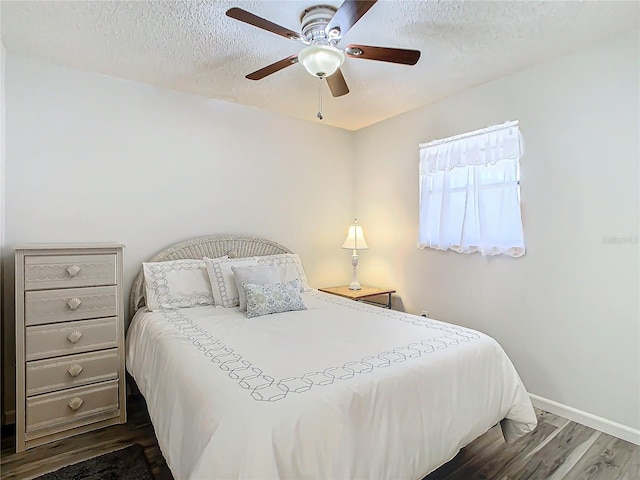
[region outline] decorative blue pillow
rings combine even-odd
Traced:
[[[242,285],[245,291],[247,302],[247,317],[250,318],[265,315],[290,311],[307,310],[300,292],[301,284],[299,279],[295,279],[285,283],[278,283],[263,285],[257,285],[243,282]]]

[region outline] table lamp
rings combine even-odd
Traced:
[[[354,223],[349,227],[347,236],[342,246],[343,249],[352,249],[352,258],[353,274],[351,283],[348,288],[351,290],[360,290],[361,286],[357,278],[358,255],[357,251],[367,249],[369,248],[364,237],[362,227],[357,223],[357,219],[354,219]]]

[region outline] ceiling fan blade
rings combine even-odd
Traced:
[[[343,75],[339,68],[335,73],[328,77],[326,77],[327,83],[331,92],[334,97],[339,97],[349,93],[349,89],[347,85]]]
[[[300,41],[302,40],[302,36],[297,32],[290,30],[240,8],[235,7],[227,10],[226,15],[240,21],[268,31],[287,38]]]
[[[345,52],[349,57],[381,61],[409,65],[415,65],[419,60],[421,51],[404,49],[381,47],[361,45],[352,44],[345,47]]]
[[[259,80],[267,76],[277,72],[291,65],[298,63],[298,58],[295,54],[291,56],[276,62],[263,68],[251,73],[245,76],[247,79],[254,80]]]
[[[332,30],[339,29],[339,34],[343,37],[353,26],[378,0],[345,0],[343,4],[341,5],[325,28],[325,32],[329,35]]]

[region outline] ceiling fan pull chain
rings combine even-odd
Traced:
[[[322,77],[318,77],[318,102],[319,100],[317,117],[319,120],[323,120],[322,107],[322,82],[323,78]]]

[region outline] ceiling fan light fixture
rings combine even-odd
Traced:
[[[303,64],[305,68],[311,75],[322,78],[331,76],[341,67],[345,60],[345,55],[342,51],[335,47],[330,45],[320,45],[316,44],[307,46],[300,51],[298,55],[298,60]]]

